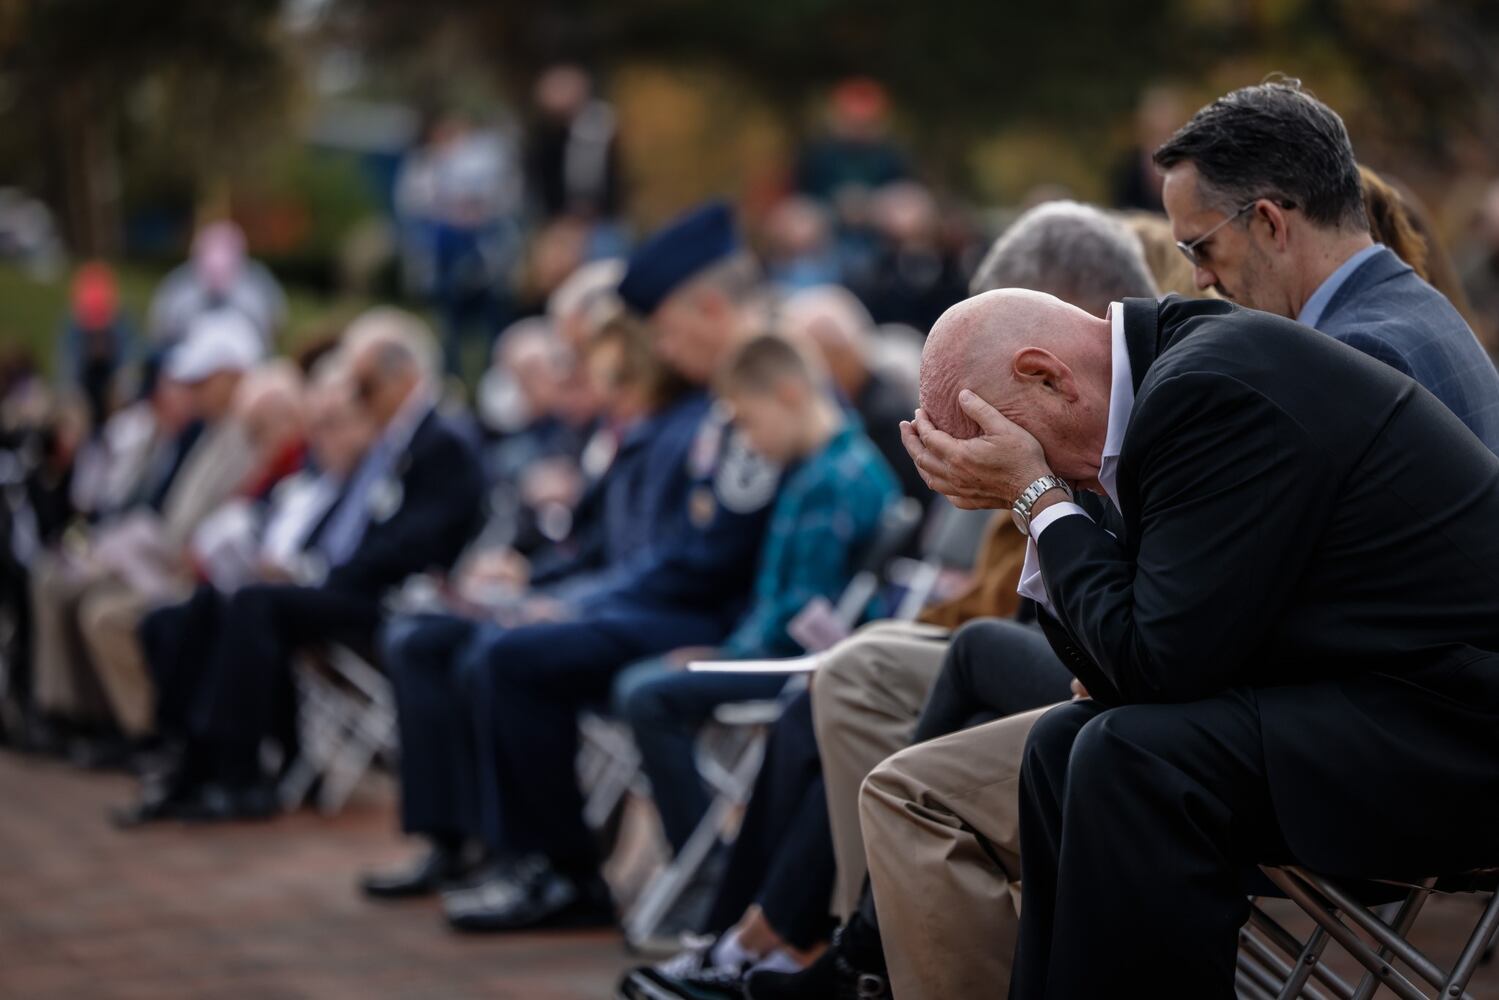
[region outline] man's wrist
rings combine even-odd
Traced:
[[[1048,490],[1039,497],[1032,506],[1030,512],[1030,519],[1033,520],[1044,511],[1058,503],[1069,502],[1073,499],[1064,489],[1057,487]]]

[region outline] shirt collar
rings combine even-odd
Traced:
[[[1112,371],[1110,397],[1105,441],[1100,464],[1100,481],[1117,508],[1118,500],[1116,487],[1117,461],[1122,449],[1135,397],[1133,377],[1124,329],[1124,311],[1122,303],[1116,301],[1110,305]]]
[[[1296,317],[1298,322],[1311,327],[1317,327],[1327,306],[1340,288],[1355,271],[1367,260],[1385,248],[1377,242],[1372,245],[1352,255],[1327,277],[1308,299]]]
[[[435,406],[431,393],[426,387],[417,387],[404,402],[387,427],[383,436],[382,445],[384,450],[391,455],[400,454],[409,446],[418,426],[426,416]]]

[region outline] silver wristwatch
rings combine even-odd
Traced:
[[[1011,508],[1012,517],[1017,528],[1022,535],[1029,536],[1030,530],[1031,511],[1042,495],[1053,489],[1062,489],[1066,494],[1069,501],[1073,498],[1073,492],[1070,486],[1062,479],[1054,475],[1047,475],[1039,478],[1029,485],[1014,502]]]

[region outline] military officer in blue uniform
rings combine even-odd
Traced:
[[[423,796],[441,788],[451,829],[411,875],[425,889],[460,872],[455,833],[481,836],[494,864],[487,880],[444,896],[445,913],[456,927],[479,930],[610,923],[614,916],[591,834],[584,825],[575,772],[578,710],[607,700],[614,676],[629,663],[679,647],[712,645],[728,634],[747,605],[759,549],[779,482],[779,470],[754,454],[733,429],[725,410],[706,396],[680,461],[658,474],[685,478],[681,510],[655,543],[607,588],[594,594],[566,620],[505,629],[480,628],[452,654],[448,713],[401,726],[405,740],[464,727],[474,758],[432,779]],[[740,247],[729,206],[715,202],[689,212],[644,242],[632,256],[618,292],[625,304],[654,325],[658,354],[692,383],[706,388],[720,362],[755,328],[759,286],[753,262]]]

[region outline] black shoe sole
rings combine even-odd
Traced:
[[[617,928],[617,917],[611,912],[606,913],[592,908],[570,907],[560,912],[540,919],[525,921],[495,917],[445,917],[450,928],[461,933],[473,934],[520,933],[531,931],[559,931],[574,930],[579,931]]]

